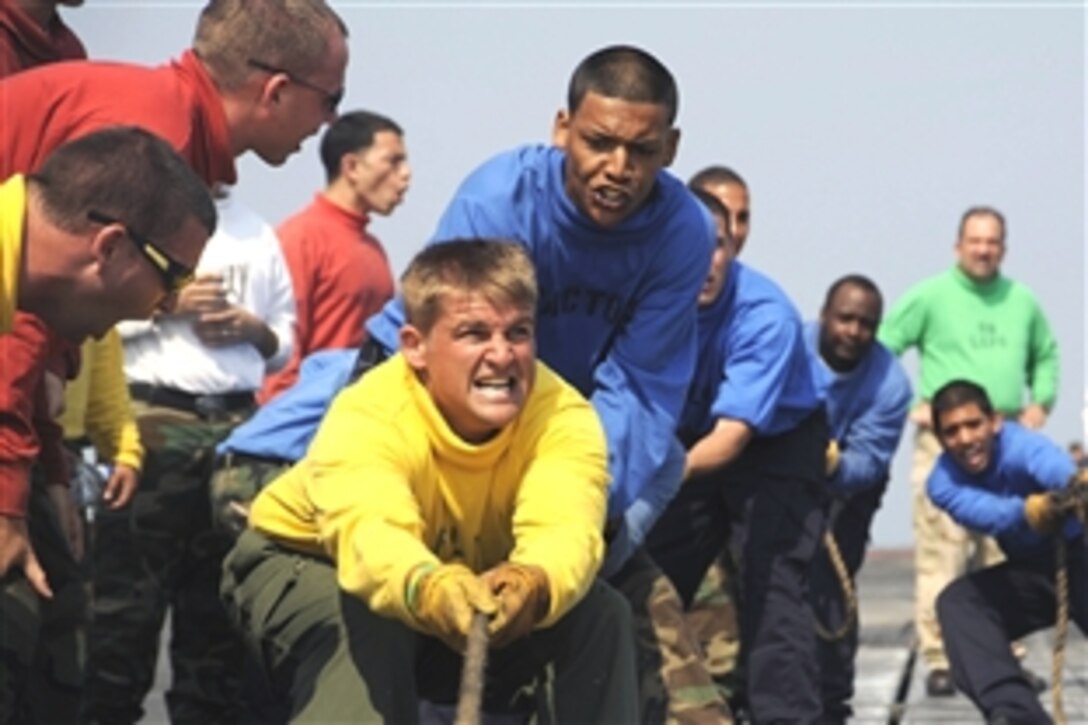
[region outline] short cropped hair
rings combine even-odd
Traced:
[[[970,218],[981,216],[989,216],[995,219],[999,224],[1001,228],[1001,238],[1003,242],[1007,234],[1007,229],[1005,217],[1001,212],[994,208],[989,206],[974,206],[967,209],[961,217],[958,232],[958,238],[962,238],[965,230],[966,224]]]
[[[414,258],[401,278],[402,292],[407,322],[426,334],[430,331],[440,315],[443,300],[454,294],[478,293],[495,305],[510,305],[535,312],[538,292],[534,266],[523,246],[515,242],[491,239],[465,239],[433,244],[427,247]]]
[[[723,224],[725,235],[723,239],[719,240],[719,244],[732,244],[734,240],[730,231],[728,221],[730,212],[727,206],[719,199],[702,188],[695,188],[689,187],[689,191],[703,204],[712,215],[718,217],[727,223]]]
[[[933,396],[931,402],[932,423],[934,432],[940,433],[940,418],[941,414],[968,404],[975,403],[988,418],[994,414],[994,409],[991,401],[984,388],[972,381],[961,379],[957,379],[944,384]]]
[[[305,77],[319,68],[326,58],[329,36],[335,29],[347,38],[347,27],[336,13],[322,0],[211,0],[199,15],[192,48],[219,85],[228,90],[242,86],[252,70],[249,61],[255,61]]]
[[[704,168],[692,176],[688,183],[689,188],[694,189],[698,188],[702,189],[710,185],[716,185],[734,183],[747,190],[748,186],[745,180],[736,171],[729,167],[721,165],[712,165]]]
[[[568,113],[575,113],[587,93],[594,92],[605,97],[621,99],[625,101],[648,103],[663,106],[667,111],[669,125],[674,123],[678,109],[678,90],[673,76],[661,62],[644,50],[631,46],[617,45],[607,47],[592,53],[579,64],[572,75],[568,89]]]
[[[89,227],[88,212],[92,210],[119,220],[141,234],[154,239],[172,238],[189,218],[193,217],[211,234],[215,230],[217,218],[216,210],[207,186],[169,144],[145,130],[134,126],[115,126],[98,131],[64,144],[51,153],[37,172],[28,177],[29,184],[39,193],[47,219],[58,227],[72,233],[80,233]]]
[[[879,307],[883,310],[883,300],[882,293],[874,282],[869,278],[860,274],[849,274],[841,277],[832,283],[826,294],[823,306],[824,310],[828,308],[838,291],[845,286],[850,286],[857,287],[869,293],[874,295],[877,299]]]
[[[360,110],[341,115],[327,129],[322,138],[320,146],[320,157],[326,173],[326,180],[330,183],[339,177],[341,160],[345,154],[353,153],[368,148],[373,144],[376,134],[383,131],[390,131],[400,136],[404,135],[401,127],[390,118],[368,111]]]

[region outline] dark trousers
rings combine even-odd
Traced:
[[[1034,725],[1052,721],[1041,706],[1038,695],[1025,677],[1021,665],[1010,649],[1010,642],[1055,624],[1056,612],[1055,566],[1052,554],[1029,560],[1010,560],[959,578],[945,588],[937,599],[937,611],[945,646],[957,687],[969,697],[989,720],[1003,715],[1009,722]],[[1088,558],[1083,537],[1068,542],[1067,569],[1068,573],[1070,618],[1088,635]]]
[[[442,705],[455,702],[462,658],[436,639],[423,636],[398,621],[373,613],[359,597],[341,591],[331,562],[286,550],[251,529],[240,536],[223,567],[222,597],[238,628],[292,722],[418,722],[420,696]],[[499,650],[490,650],[486,674],[484,711],[497,713],[522,710],[522,689],[534,685],[541,674],[550,669],[555,723],[636,723],[637,703],[630,610],[622,596],[597,579],[583,600],[553,626]]]
[[[825,723],[844,723],[852,714],[850,703],[854,691],[855,661],[858,645],[859,622],[855,622],[841,637],[831,642],[818,636],[817,649]],[[849,580],[853,586],[865,556],[872,521],[881,503],[888,482],[884,482],[834,504],[832,508],[830,527],[848,573]],[[835,570],[826,547],[822,545],[817,550],[810,574],[811,603],[816,617],[828,631],[836,631],[843,625],[846,613],[842,582]]]
[[[820,410],[784,435],[753,439],[739,459],[719,471],[687,481],[650,534],[647,544],[651,554],[675,585],[686,605],[690,603],[708,567],[727,542],[738,566],[737,586],[741,636],[741,661],[747,672],[747,697],[750,713],[757,723],[781,720],[798,723],[817,722],[821,714],[812,612],[808,602],[809,569],[825,525],[827,497],[823,477],[828,436],[825,414]]]
[[[215,447],[239,420],[209,422],[191,413],[160,407],[139,407],[137,420],[147,452],[139,490],[126,510],[102,512],[97,520],[93,562],[94,599],[89,641],[85,719],[92,722],[119,724],[137,722],[143,715],[142,702],[153,683],[162,629],[167,611],[171,613],[170,659],[173,677],[165,698],[172,723],[236,723],[239,718],[238,689],[243,649],[220,604],[218,591],[222,559],[233,541],[227,533],[212,528],[208,483]]]

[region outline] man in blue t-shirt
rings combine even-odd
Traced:
[[[825,458],[829,440],[826,415],[811,374],[798,312],[782,290],[770,279],[734,259],[736,249],[727,227],[728,212],[717,199],[699,190],[695,194],[712,211],[718,226],[719,242],[698,298],[698,363],[677,433],[687,450],[684,483],[648,538],[650,553],[673,582],[685,602],[690,602],[708,566],[727,541],[740,570],[733,579],[740,618],[741,666],[748,676],[744,696],[754,722],[815,723],[821,716],[814,632],[808,600],[808,571],[826,522]]]
[[[828,461],[828,480],[833,498],[829,526],[851,584],[862,564],[874,515],[879,508],[888,482],[891,463],[905,427],[912,391],[906,374],[895,356],[875,339],[883,308],[882,295],[872,280],[860,275],[847,275],[834,282],[828,290],[818,321],[807,323],[803,334],[817,393],[824,399],[832,441]],[[817,641],[823,711],[822,724],[845,723],[852,714],[850,702],[853,695],[854,661],[858,645],[858,625],[845,611],[843,588],[826,547],[819,548],[810,572],[811,600],[818,621],[826,628]]]
[[[1002,563],[960,577],[947,586],[936,600],[938,617],[956,686],[974,702],[990,723],[1031,724],[1052,722],[1038,700],[1037,692],[1010,649],[1010,642],[1054,624],[1056,613],[1054,536],[1065,539],[1070,615],[1084,633],[1088,634],[1088,560],[1081,523],[1067,513],[1057,492],[1064,492],[1077,470],[1068,454],[1047,438],[997,414],[984,388],[972,382],[956,379],[936,391],[931,402],[933,426],[943,451],[928,479],[927,492],[932,502],[964,527],[996,538],[1007,559]],[[1080,500],[1088,501],[1088,489]],[[1073,485],[1088,487],[1085,481]]]

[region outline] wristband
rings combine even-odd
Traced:
[[[439,567],[432,562],[424,562],[412,568],[405,579],[404,596],[405,603],[409,611],[415,614],[419,591],[419,585],[423,578]]]

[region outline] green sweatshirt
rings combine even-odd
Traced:
[[[1050,409],[1055,402],[1058,384],[1058,362],[1057,343],[1035,297],[1026,286],[1000,275],[984,284],[973,281],[958,267],[921,282],[906,293],[885,318],[878,334],[878,339],[899,355],[912,346],[918,347],[921,363],[920,394],[927,401],[944,383],[957,378],[973,380],[986,389],[996,409],[1008,415],[1015,415],[1024,407],[1024,389],[1030,387],[1031,401]]]

